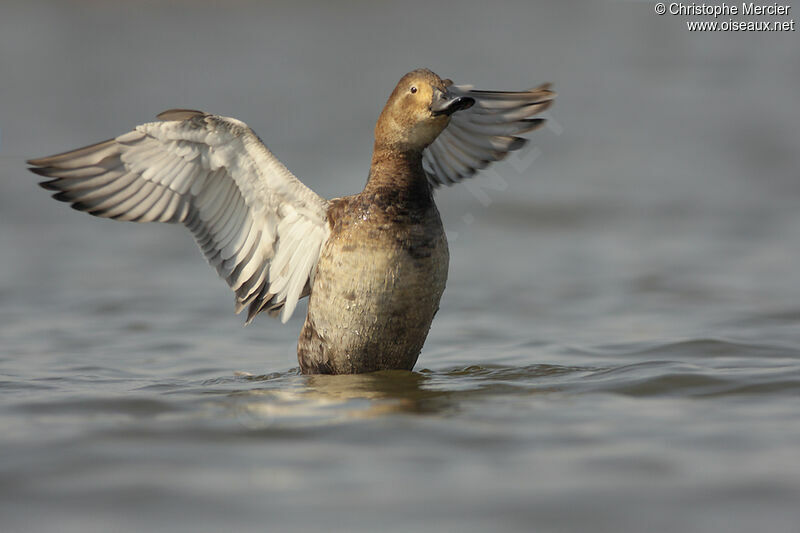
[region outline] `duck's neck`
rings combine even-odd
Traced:
[[[376,143],[373,153],[369,178],[364,190],[365,194],[376,194],[393,198],[394,202],[410,203],[418,205],[429,205],[433,201],[431,188],[422,166],[422,150],[399,150],[395,147],[385,147]]]

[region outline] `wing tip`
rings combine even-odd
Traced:
[[[26,169],[33,173],[43,177],[49,178],[56,177],[52,175],[53,167],[43,166],[33,166]],[[34,165],[33,160],[29,160],[26,164]]]
[[[62,180],[59,178],[56,178],[45,181],[38,182],[38,185],[42,188],[49,191],[59,191],[63,190],[57,184]]]
[[[550,82],[546,82],[539,85],[528,90],[528,92],[539,92],[548,93],[555,97],[557,93],[552,89],[554,83]]]
[[[538,118],[533,118],[525,119],[522,121],[528,125],[524,131],[524,133],[528,133],[539,129],[545,125],[547,119],[540,117],[536,117]]]
[[[513,137],[513,141],[509,144],[508,148],[508,152],[518,150],[524,147],[529,141],[528,139],[521,137]]]
[[[542,113],[542,112],[546,111],[552,107],[555,103],[554,97],[543,101],[536,104],[531,105],[536,107],[534,114]]]

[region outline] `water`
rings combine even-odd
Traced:
[[[9,3],[0,8],[0,342],[0,514],[3,531],[308,531],[621,531],[796,532],[800,518],[800,190],[797,179],[800,65],[796,35],[684,33],[679,18],[657,17],[646,2],[464,4],[458,12],[424,3],[273,6],[242,2],[227,4]],[[475,182],[441,191],[438,198],[451,243],[451,273],[442,305],[415,372],[333,377],[298,375],[294,350],[305,307],[286,326],[263,317],[245,329],[232,311],[232,298],[181,227],[115,223],[72,212],[35,186],[22,161],[107,138],[172,106],[196,107],[245,119],[307,184],[327,198],[357,191],[364,183],[374,121],[394,82],[406,71],[421,65],[485,88],[515,88],[553,80],[560,94],[550,128],[537,133],[530,149]]]

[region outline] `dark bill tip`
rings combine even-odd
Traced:
[[[434,116],[447,115],[449,116],[458,111],[470,108],[475,104],[475,100],[473,98],[465,96],[460,96],[452,98],[448,98],[447,96],[442,96],[433,102],[429,108]]]

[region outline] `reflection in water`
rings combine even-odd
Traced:
[[[334,425],[347,420],[372,418],[393,414],[435,415],[454,411],[471,400],[483,400],[489,397],[515,392],[527,395],[566,390],[588,374],[596,371],[597,367],[548,365],[539,364],[522,366],[488,365],[473,365],[436,371],[422,370],[418,372],[388,371],[357,375],[299,375],[295,371],[261,376],[239,376],[241,380],[259,385],[256,389],[227,392],[227,398],[233,401],[234,415],[248,427],[261,428],[268,426],[305,427],[323,424]]]
[[[441,397],[441,393],[424,388],[429,377],[419,373],[406,371],[385,371],[370,374],[352,375],[313,375],[305,377],[309,394],[318,398],[328,398],[334,401],[370,400],[372,404],[385,406],[387,412],[429,412],[439,410],[433,408],[431,400]]]
[[[246,378],[268,386],[262,388],[235,392],[229,395],[235,400],[234,410],[238,419],[248,427],[259,428],[276,425],[304,426],[320,424],[335,424],[350,419],[360,419],[400,413],[430,414],[442,412],[450,407],[447,401],[448,391],[425,387],[432,378],[422,373],[403,371],[383,371],[369,374],[353,375],[283,375]]]

